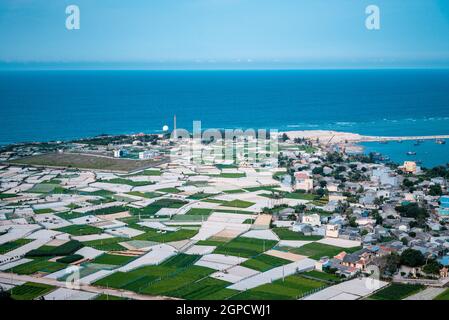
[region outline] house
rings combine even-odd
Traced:
[[[330,267],[331,265],[330,259],[327,257],[323,257],[315,263],[315,269],[319,271],[323,271],[326,268]]]
[[[405,161],[402,167],[401,165],[399,168],[400,169],[407,173],[415,174],[420,172],[421,171],[419,166],[417,166],[416,162],[412,161]]]
[[[320,215],[316,214],[312,214],[308,215],[304,215],[302,219],[302,223],[304,224],[308,224],[312,226],[320,226],[321,224],[321,220]]]
[[[299,223],[295,223],[292,227],[292,231],[299,232],[304,233],[302,234],[307,234],[311,235],[313,231],[313,227],[311,225]]]
[[[339,237],[339,225],[335,224],[329,224],[327,225],[326,226],[326,237],[337,238]]]
[[[439,202],[440,202],[440,206],[438,210],[439,215],[446,217],[449,217],[449,196],[441,196]]]
[[[355,268],[360,270],[364,270],[366,266],[371,259],[373,255],[373,253],[368,249],[362,249],[353,253],[344,255],[344,256],[341,263],[343,266]]]
[[[302,190],[306,192],[308,192],[313,189],[313,179],[311,179],[309,173],[304,171],[300,171],[294,173],[296,183],[295,185],[295,189],[298,190]]]
[[[346,201],[347,197],[337,193],[333,193],[335,194],[329,194],[328,199],[330,202],[333,201],[337,202],[340,201]]]

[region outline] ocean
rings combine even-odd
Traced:
[[[261,128],[285,130],[325,129],[386,136],[449,134],[449,70],[326,70],[262,71],[0,71],[0,145],[29,141],[65,140],[102,134],[159,133],[165,124],[172,128],[173,114],[177,115],[178,127],[192,130],[192,121],[201,119],[203,128]],[[432,165],[449,162],[449,151],[433,155]],[[441,149],[449,149],[447,145],[437,145]]]

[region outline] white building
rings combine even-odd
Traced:
[[[328,224],[327,226],[326,224],[326,237],[338,238],[339,236],[339,226],[337,225]]]
[[[298,190],[303,190],[306,192],[307,192],[313,189],[313,179],[311,179],[309,173],[302,171],[295,173],[295,178],[296,182],[295,189]]]
[[[149,151],[147,151],[139,152],[139,159],[141,160],[145,160],[153,158],[158,155],[158,152],[151,150]]]
[[[312,214],[310,215],[304,215],[302,219],[302,223],[304,224],[308,224],[312,226],[320,226],[321,224],[320,215],[316,214]]]

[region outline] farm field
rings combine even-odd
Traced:
[[[107,301],[125,300],[127,300],[127,299],[122,297],[110,295],[102,294],[101,294],[94,299],[94,300]]]
[[[176,188],[164,188],[156,190],[158,192],[169,193],[176,194],[181,192],[182,191]]]
[[[368,299],[377,300],[401,300],[424,289],[425,287],[421,285],[412,285],[406,284],[392,283],[392,284],[378,291],[374,294],[368,297]]]
[[[296,232],[284,227],[276,227],[271,230],[282,240],[291,240],[310,241],[314,241],[322,239],[322,237],[320,236],[306,236],[300,232]]]
[[[128,185],[133,187],[144,186],[154,184],[153,182],[147,181],[135,181],[127,179],[121,178],[113,178],[115,179],[105,180],[104,181],[100,180],[99,182],[103,182],[117,184],[121,184]]]
[[[0,254],[4,254],[11,251],[16,249],[26,244],[31,242],[33,240],[25,239],[19,239],[17,240],[5,243],[1,245],[0,246]]]
[[[34,274],[38,272],[47,273],[52,273],[60,270],[66,267],[66,264],[56,262],[52,262],[44,259],[36,259],[23,264],[19,265],[5,271],[15,273],[21,275],[29,275]]]
[[[69,167],[83,169],[97,169],[114,171],[127,172],[134,171],[158,165],[165,162],[166,160],[157,161],[147,160],[136,161],[127,159],[121,159],[95,156],[83,154],[69,153],[48,153],[46,154],[38,155],[10,161],[10,163],[15,164],[40,166],[61,167]]]
[[[105,254],[99,256],[90,262],[91,263],[109,265],[115,265],[119,266],[124,265],[130,262],[135,259],[135,257],[119,255]]]
[[[237,300],[288,300],[297,299],[309,292],[327,286],[324,282],[309,279],[296,275],[292,275],[285,278],[274,281],[273,283],[267,284],[242,292],[231,298]]]
[[[344,251],[347,253],[351,253],[361,249],[361,247],[347,248],[338,247],[314,242],[305,245],[299,248],[295,248],[290,250],[290,252],[306,256],[312,259],[318,260],[324,256],[332,257]]]
[[[70,234],[74,236],[80,236],[87,235],[100,234],[102,233],[102,229],[98,228],[88,225],[71,225],[69,226],[57,229],[55,230]]]
[[[276,257],[264,254],[261,254],[244,262],[241,265],[248,268],[263,272],[276,267],[291,263],[291,261]]]
[[[55,211],[49,208],[45,208],[47,209],[37,209],[33,210],[35,214],[45,214],[52,213]]]
[[[156,294],[176,289],[182,284],[190,284],[189,280],[197,280],[211,273],[213,270],[201,267],[193,266],[193,264],[198,258],[197,256],[181,254],[176,255],[178,256],[173,257],[159,265],[155,266],[147,266],[128,272],[117,272],[96,282],[95,285],[107,287],[106,286],[120,289],[124,289],[141,293]],[[207,274],[203,270],[207,269]]]
[[[125,250],[125,248],[118,243],[121,242],[126,241],[125,239],[121,238],[108,238],[106,239],[95,240],[84,242],[82,243],[86,246],[88,246],[94,248],[98,250],[107,251],[116,251]]]
[[[153,295],[166,295],[170,296],[176,291],[184,287],[189,286],[199,280],[209,275],[215,271],[215,270],[209,268],[198,266],[193,265],[183,269],[177,272],[159,280],[154,282],[142,289],[142,293]]]
[[[449,300],[449,289],[446,289],[445,291],[436,297],[435,298],[434,300]]]
[[[177,290],[172,291],[167,294],[171,296],[189,300],[208,300],[212,299],[223,300],[237,293],[237,290],[228,289],[224,288],[230,284],[225,281],[209,277],[207,277],[199,281],[183,287]]]
[[[44,295],[52,291],[55,287],[49,285],[31,282],[27,282],[10,290],[11,296],[14,300],[32,300]]]
[[[208,216],[214,211],[211,209],[193,208],[192,208],[185,214],[188,215],[197,215],[204,216]]]
[[[227,242],[222,244],[215,249],[214,253],[244,257],[248,258],[257,256],[257,255],[270,249],[277,243],[277,241],[269,240],[263,240],[239,237]]]
[[[127,192],[126,194],[134,196],[137,196],[150,199],[158,197],[162,196],[160,195],[162,194],[155,192],[148,192],[130,191],[132,192]]]
[[[169,199],[163,198],[165,199],[159,199],[148,206],[140,209],[132,208],[130,208],[130,213],[134,215],[139,215],[143,217],[148,216],[154,216],[160,209],[165,208],[180,208],[188,202],[184,202],[186,201],[175,199]]]
[[[17,196],[18,195],[14,194],[0,193],[0,199],[5,199],[17,197]]]
[[[49,193],[53,191],[56,187],[59,187],[59,185],[55,184],[45,183],[41,183],[33,186],[31,189],[27,190],[27,193]]]
[[[164,233],[159,233],[155,230],[150,230],[143,234],[137,236],[132,239],[137,240],[152,241],[162,243],[184,240],[189,239],[194,236],[197,232],[197,230],[184,229],[180,229],[180,230],[172,232],[168,231]]]
[[[71,240],[61,245],[56,247],[50,246],[45,245],[33,250],[29,251],[26,255],[28,257],[44,257],[65,256],[70,255],[81,248],[83,244],[75,240]]]
[[[337,276],[336,275],[324,272],[321,272],[316,270],[312,270],[301,274],[301,275],[319,280],[327,281],[332,282],[338,282],[342,280]]]
[[[221,205],[222,206],[231,207],[242,208],[246,208],[250,207],[255,204],[255,203],[247,201],[236,199],[238,200],[227,201],[223,201]]]

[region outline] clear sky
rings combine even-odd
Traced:
[[[134,66],[223,67],[277,67],[311,67],[442,66],[449,67],[449,0],[129,0],[0,0],[0,64],[9,66],[24,63],[46,65]],[[365,7],[371,4],[379,5],[381,12],[381,30],[371,32],[365,28]],[[65,27],[65,7],[71,4],[79,5],[81,13],[81,29],[69,31]]]

